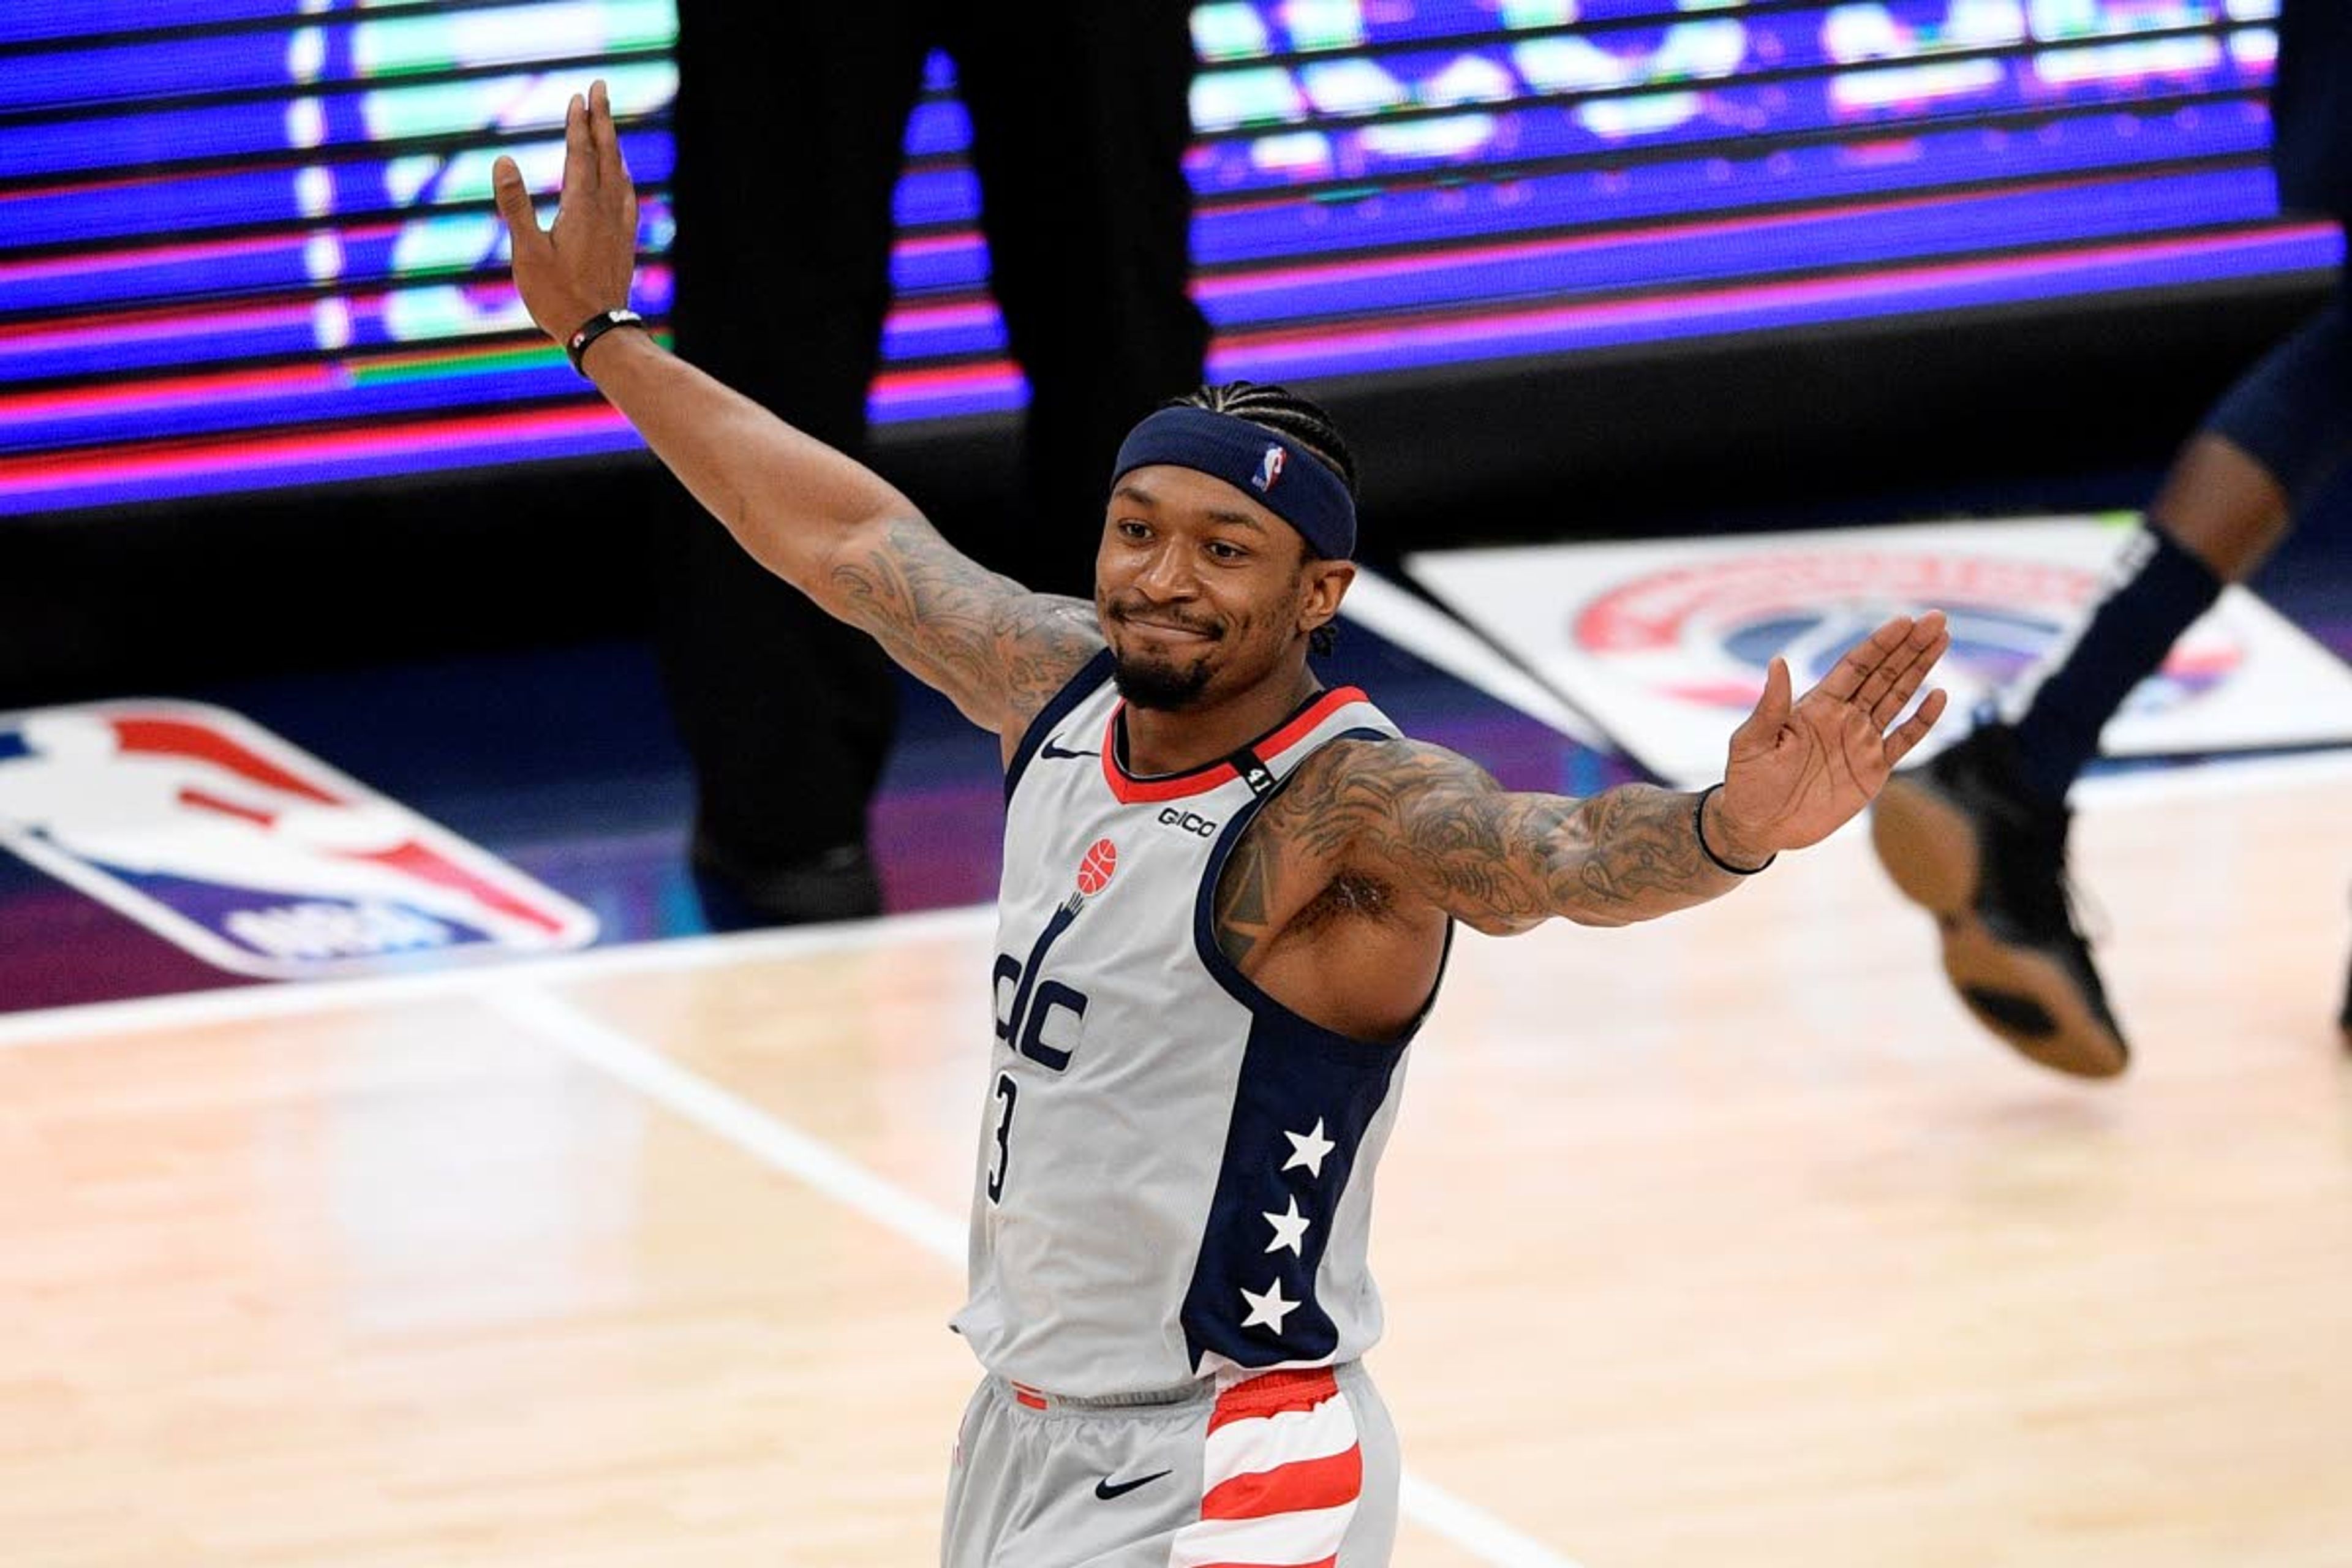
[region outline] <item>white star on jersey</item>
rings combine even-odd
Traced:
[[[1302,1303],[1285,1300],[1281,1292],[1278,1277],[1263,1294],[1254,1293],[1244,1288],[1240,1292],[1251,1310],[1241,1325],[1244,1329],[1256,1326],[1267,1326],[1278,1336],[1282,1331],[1284,1318]]]
[[[1289,1199],[1286,1214],[1279,1215],[1262,1211],[1262,1216],[1274,1227],[1274,1237],[1264,1250],[1268,1253],[1286,1247],[1303,1259],[1303,1237],[1312,1221],[1299,1213],[1296,1197],[1292,1195]]]
[[[1336,1147],[1336,1143],[1324,1136],[1325,1121],[1318,1117],[1312,1130],[1304,1135],[1285,1131],[1283,1135],[1292,1143],[1293,1152],[1280,1169],[1284,1171],[1301,1165],[1307,1167],[1311,1176],[1319,1179],[1321,1160]]]

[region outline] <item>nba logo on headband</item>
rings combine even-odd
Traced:
[[[1347,559],[1353,555],[1357,534],[1354,500],[1340,475],[1303,448],[1248,420],[1193,405],[1179,405],[1159,409],[1136,426],[1122,444],[1111,475],[1113,487],[1134,469],[1164,464],[1189,468],[1263,498],[1261,504],[1297,531],[1321,559]]]
[[[1255,489],[1262,492],[1270,491],[1282,474],[1286,456],[1284,448],[1277,445],[1269,445],[1261,458],[1256,473],[1251,482]]]

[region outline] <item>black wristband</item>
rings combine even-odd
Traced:
[[[1761,865],[1751,868],[1743,868],[1728,863],[1715,852],[1707,842],[1704,828],[1704,807],[1708,797],[1724,786],[1719,782],[1708,786],[1699,794],[1694,814],[1694,826],[1699,847],[1709,861],[1726,873],[1738,877],[1753,876],[1769,868],[1777,858],[1777,852],[1770,856]]]
[[[575,371],[585,378],[583,357],[587,349],[604,334],[618,327],[628,326],[644,327],[643,318],[636,312],[624,307],[607,310],[592,316],[572,334],[565,346],[567,354]]]

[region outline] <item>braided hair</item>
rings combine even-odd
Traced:
[[[1202,386],[1186,396],[1171,400],[1164,407],[1192,406],[1240,418],[1288,439],[1301,447],[1340,479],[1351,500],[1360,499],[1354,458],[1328,412],[1311,400],[1279,385],[1236,381]],[[1310,634],[1310,652],[1328,656],[1337,644],[1337,623],[1327,623]],[[1308,545],[1301,565],[1318,559]]]

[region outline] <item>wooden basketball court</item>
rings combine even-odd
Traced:
[[[2128,1564],[2132,1568],[2352,1564],[2352,1067],[2334,1022],[2352,938],[2352,763],[2341,756],[2118,779],[2086,794],[2075,861],[2114,927],[2103,963],[2139,1059],[2119,1083],[2082,1086],[2014,1060],[1966,1020],[1934,973],[1932,938],[1849,832],[1713,907],[1642,929],[1462,940],[1444,1003],[1413,1056],[1374,1242],[1392,1327],[1370,1363],[1402,1426],[1410,1476],[1397,1562],[1412,1568]],[[982,1091],[991,926],[979,912],[605,952],[530,965],[0,1018],[0,1560],[15,1568],[392,1568],[918,1564],[931,1561],[950,1439],[976,1369],[950,1333]]]

